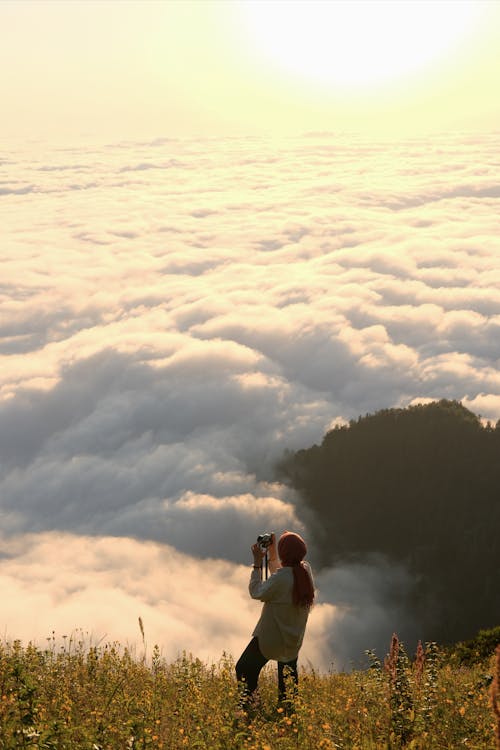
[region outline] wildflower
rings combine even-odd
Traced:
[[[395,632],[392,636],[390,650],[388,655],[384,661],[384,670],[388,673],[393,683],[396,679],[397,666],[399,651],[399,638]]]

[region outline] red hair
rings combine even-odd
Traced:
[[[286,531],[280,538],[278,544],[278,553],[283,567],[291,567],[293,571],[294,583],[292,594],[293,603],[297,606],[310,607],[314,600],[314,586],[310,575],[303,563],[303,559],[308,551],[305,543],[301,536],[293,532]]]

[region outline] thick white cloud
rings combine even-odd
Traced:
[[[49,533],[19,538],[14,542],[4,542],[1,576],[4,595],[3,617],[7,636],[41,640],[55,630],[58,637],[69,636],[78,628],[96,640],[106,637],[119,639],[124,643],[140,643],[138,616],[143,619],[148,645],[159,644],[168,658],[174,658],[185,649],[206,657],[221,655],[223,650],[234,652],[243,647],[253,618],[255,606],[246,592],[248,570],[216,559],[207,565],[180,553],[170,546],[141,543],[125,538],[96,538]]]
[[[150,540],[189,555],[192,566],[206,556],[244,563],[250,542],[260,530],[300,527],[307,522],[298,500],[274,480],[273,465],[286,448],[296,449],[320,440],[329,424],[382,408],[444,397],[458,399],[488,420],[500,419],[499,335],[498,182],[492,166],[499,148],[498,134],[477,140],[444,135],[441,140],[378,143],[320,134],[276,143],[263,139],[157,140],[51,150],[19,148],[0,167],[0,218],[4,235],[0,282],[0,513],[13,555],[0,561],[0,574],[19,558],[28,580],[46,554],[41,542],[54,530],[81,535],[86,544],[99,545],[101,536],[129,538],[129,557],[139,562]],[[344,651],[335,645],[337,658],[346,659],[366,636],[355,605],[341,615],[324,601],[317,618],[347,642]],[[84,608],[70,595],[58,606],[65,628],[92,626],[78,620]],[[376,609],[385,596],[379,584],[370,622],[381,632],[389,624]],[[168,633],[184,632],[178,621],[179,603],[169,608]],[[33,555],[26,557],[16,538],[32,532]],[[37,594],[42,610],[51,596],[41,581]],[[314,654],[328,663],[329,638]],[[325,596],[335,600],[336,588],[325,579]],[[99,626],[97,599],[87,602]],[[93,567],[106,575],[105,557]],[[195,593],[184,592],[194,612]],[[121,605],[128,612],[127,592]]]

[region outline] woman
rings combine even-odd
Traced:
[[[244,694],[246,702],[256,689],[260,672],[268,660],[278,661],[278,693],[280,702],[286,699],[285,677],[290,673],[296,686],[298,681],[297,658],[302,644],[308,617],[314,598],[314,587],[310,565],[303,561],[307,551],[306,543],[298,534],[287,531],[279,539],[277,550],[281,566],[276,557],[276,546],[274,534],[268,550],[268,558],[271,575],[267,580],[262,581],[262,563],[265,553],[258,543],[252,546],[254,562],[249,585],[250,597],[264,602],[261,616],[254,630],[252,639],[236,664],[237,680],[244,684]]]

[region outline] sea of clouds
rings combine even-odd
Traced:
[[[224,650],[237,656],[247,642],[261,608],[247,594],[249,547],[260,531],[293,528],[307,535],[307,517],[298,498],[277,482],[273,467],[285,450],[311,446],[333,425],[378,409],[442,398],[455,399],[493,423],[500,418],[500,266],[499,262],[500,134],[375,142],[346,135],[313,133],[295,138],[174,139],[56,147],[40,143],[4,145],[0,158],[0,220],[2,228],[0,291],[0,581],[4,637],[38,640],[82,630],[92,639],[140,640],[137,618],[142,616],[148,644],[158,643],[168,659],[185,650],[207,659],[218,659]],[[366,649],[387,643],[399,613],[383,595],[386,588],[405,587],[405,571],[385,567],[352,565],[317,572],[318,602],[311,615],[302,658],[317,667],[346,666]]]

